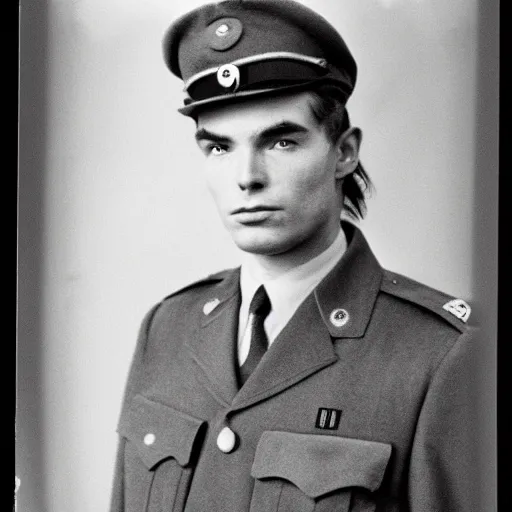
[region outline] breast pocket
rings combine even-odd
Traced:
[[[118,428],[119,434],[125,438],[124,483],[125,512],[168,512],[182,510],[185,501],[193,471],[194,454],[203,436],[201,432],[204,421],[188,415],[173,408],[137,395],[122,413]]]
[[[354,491],[364,489],[370,495],[380,487],[391,453],[391,444],[331,436],[302,434],[276,431],[267,431],[262,434],[257,447],[251,473],[255,480],[250,512],[349,512],[352,508],[351,501]],[[376,510],[372,500],[366,497],[358,506],[357,510],[367,512]]]

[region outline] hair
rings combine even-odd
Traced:
[[[313,99],[312,106],[313,114],[320,124],[326,129],[327,135],[334,144],[339,138],[350,126],[349,117],[345,107],[346,95],[340,88],[332,84],[323,84],[309,91]],[[364,218],[367,210],[366,203],[366,197],[374,188],[372,181],[360,162],[359,162],[354,172],[344,178],[341,187],[343,198],[343,207],[348,216],[356,220]]]

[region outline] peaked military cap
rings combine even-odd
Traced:
[[[207,4],[195,9],[179,18],[168,28],[163,41],[164,60],[172,73],[183,80],[186,96],[183,107],[179,109],[182,114],[192,116],[201,108],[254,96],[286,91],[293,92],[310,89],[321,83],[335,83],[348,99],[354,89],[357,73],[356,63],[342,37],[327,20],[309,8],[293,0],[226,0],[221,2]]]

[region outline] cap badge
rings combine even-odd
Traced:
[[[349,320],[349,316],[348,312],[344,309],[340,308],[333,310],[330,315],[330,320],[332,324],[336,327],[341,327],[345,325],[346,325]]]
[[[206,303],[203,307],[203,312],[205,315],[209,315],[218,305],[221,301],[217,298],[214,298]]]
[[[443,305],[443,309],[449,312],[458,318],[463,322],[466,323],[471,313],[471,307],[464,300],[460,299],[454,299]]]
[[[223,87],[227,89],[231,89],[233,92],[237,90],[240,84],[240,72],[237,66],[230,64],[226,64],[218,68],[217,75],[217,80],[219,84]]]
[[[223,24],[219,26],[218,26],[215,32],[216,35],[220,37],[224,37],[229,31],[229,27],[227,24]]]
[[[223,18],[215,21],[208,27],[206,37],[210,48],[219,51],[224,51],[234,46],[241,38],[243,31],[243,26],[241,21],[236,18]]]

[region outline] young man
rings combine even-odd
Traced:
[[[365,213],[364,191],[371,184],[358,159],[362,131],[350,125],[345,105],[356,83],[356,64],[342,38],[326,20],[298,3],[286,0],[230,0],[196,9],[173,23],[164,41],[165,60],[173,73],[184,80],[187,98],[181,112],[196,119],[196,140],[205,157],[208,183],[222,220],[236,244],[246,255],[240,268],[224,271],[177,291],[157,304],[144,319],[128,380],[118,429],[120,440],[111,511],[263,512],[358,511],[473,511],[469,381],[472,330],[467,327],[468,304],[381,268],[357,226],[339,219],[343,212],[356,219]]]

